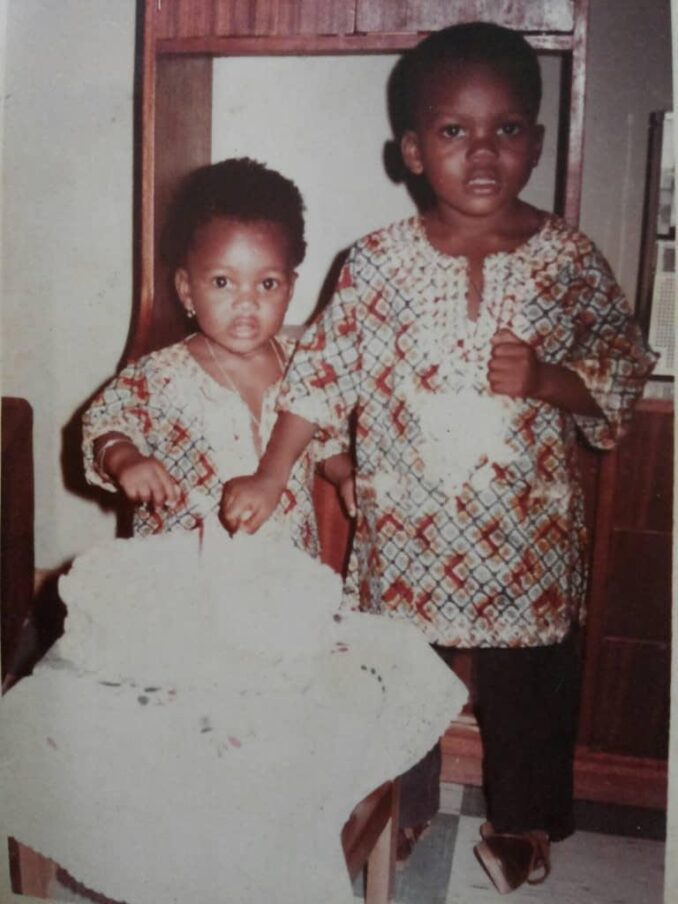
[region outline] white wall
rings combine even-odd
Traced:
[[[51,568],[92,542],[112,535],[115,523],[94,505],[64,490],[60,463],[61,429],[92,390],[111,373],[121,353],[128,327],[132,293],[132,95],[135,0],[8,0],[3,190],[2,381],[4,394],[26,396],[34,407],[36,491],[36,563]]]
[[[1,177],[3,170],[3,158],[4,144],[3,140],[4,130],[6,91],[6,67],[7,33],[8,0],[0,0],[0,288],[3,283],[2,225],[3,197],[3,181]]]
[[[114,520],[64,488],[60,466],[61,430],[94,388],[113,372],[125,344],[132,301],[132,92],[135,0],[6,0],[7,20],[3,164],[3,393],[26,396],[35,408],[37,566],[51,568],[90,543],[114,535]],[[411,210],[403,190],[387,183],[381,165],[381,145],[387,134],[384,109],[384,81],[392,59],[377,57],[338,60],[300,59],[219,61],[216,66],[214,157],[247,152],[277,167],[297,181],[308,199],[311,254],[303,269],[291,320],[303,319],[334,253],[358,235]],[[668,0],[592,0],[590,73],[582,224],[612,260],[628,293],[634,295],[643,185],[647,117],[650,110],[670,105]],[[535,175],[536,204],[550,206],[549,174],[546,162]]]
[[[587,105],[581,226],[603,249],[627,294],[634,299],[636,291],[647,147],[649,111],[672,108],[671,64],[670,0],[591,0]]]

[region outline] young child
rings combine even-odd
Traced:
[[[227,160],[192,172],[178,194],[169,225],[176,291],[188,317],[195,320],[197,330],[182,341],[156,351],[126,366],[97,396],[84,416],[84,456],[88,480],[109,490],[120,489],[135,506],[133,528],[137,535],[198,527],[207,514],[218,511],[224,481],[233,474],[255,471],[275,419],[275,403],[282,376],[293,348],[293,340],[279,334],[305,250],[302,196],[292,181],[247,158]],[[305,452],[292,470],[276,516],[286,519],[293,542],[315,556],[318,552],[312,499],[313,457]],[[328,441],[318,453],[329,457],[337,446]]]
[[[355,481],[358,515],[346,595],[349,604],[415,623],[435,645],[476,649],[477,705],[483,744],[488,817],[475,852],[500,892],[510,891],[527,879],[540,882],[549,871],[548,845],[572,833],[572,762],[576,727],[577,673],[573,630],[581,618],[586,583],[582,492],[575,456],[577,431],[598,448],[610,448],[619,438],[654,360],[605,261],[589,239],[559,218],[528,205],[519,196],[541,154],[544,129],[537,122],[542,87],[538,61],[529,44],[516,33],[494,25],[474,23],[447,28],[431,36],[401,60],[391,88],[401,125],[400,144],[405,166],[414,177],[425,179],[434,202],[424,213],[362,238],[352,249],[330,306],[301,340],[278,403],[280,415],[256,475],[228,482],[221,511],[227,524],[253,533],[275,508],[295,461],[319,428],[341,436],[350,415],[355,418]],[[418,818],[430,819],[436,806],[421,798]],[[438,780],[423,782],[434,797]]]

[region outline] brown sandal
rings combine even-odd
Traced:
[[[531,885],[542,884],[550,873],[549,840],[547,834],[542,831],[535,831],[519,834],[495,833],[490,824],[486,823],[481,828],[482,841],[474,847],[474,853],[499,893],[505,894],[514,890],[526,882]]]

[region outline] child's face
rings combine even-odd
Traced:
[[[425,175],[435,195],[439,214],[444,219],[451,219],[460,214],[476,218],[493,215],[511,207],[526,183],[540,156],[543,139],[543,127],[537,125],[513,85],[492,68],[482,64],[440,68],[432,79],[417,115],[416,127],[403,135],[402,146],[404,161],[412,173]]]
[[[197,230],[184,267],[177,269],[175,283],[180,300],[187,311],[194,312],[200,331],[231,353],[243,356],[250,355],[266,344],[280,329],[291,297],[296,275],[290,266],[288,243],[281,225],[264,221],[247,223],[220,217],[208,222]]]

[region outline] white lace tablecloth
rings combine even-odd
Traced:
[[[60,588],[69,610],[64,637],[32,675],[13,688],[1,701],[0,803],[4,827],[20,841],[59,863],[82,883],[126,904],[221,904],[351,904],[353,899],[340,844],[340,830],[354,806],[378,785],[404,771],[428,751],[462,707],[467,692],[414,628],[381,617],[337,612],[342,588],[336,575],[276,537],[229,538],[218,526],[210,526],[202,541],[193,533],[110,543],[81,556]]]

